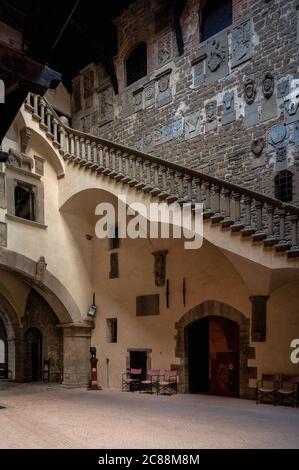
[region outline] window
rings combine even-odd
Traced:
[[[35,216],[34,211],[35,211],[34,202],[34,193],[33,188],[29,185],[18,183],[15,189],[15,215],[21,218],[29,220],[35,220]]]
[[[232,0],[207,0],[201,12],[201,41],[204,41],[219,32],[232,24]]]
[[[127,59],[126,63],[126,67],[127,85],[128,86],[135,82],[141,78],[147,75],[147,46],[145,42],[142,42],[132,51]]]
[[[114,225],[109,227],[109,248],[110,250],[117,249],[119,248],[120,242],[119,236],[118,225]]]
[[[280,200],[284,202],[288,202],[292,201],[293,197],[293,177],[291,172],[285,170],[278,173],[275,177],[275,197]]]
[[[107,337],[107,342],[110,343],[116,343],[117,341],[117,318],[109,318],[111,319],[106,319]]]

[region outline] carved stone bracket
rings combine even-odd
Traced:
[[[154,262],[155,286],[163,286],[165,285],[166,273],[166,255],[168,254],[168,250],[163,250],[161,251],[156,251],[152,253],[155,259]]]
[[[21,147],[21,151],[22,153],[26,153],[29,142],[32,135],[32,129],[28,127],[23,127],[20,131]]]

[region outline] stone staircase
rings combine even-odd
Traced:
[[[298,228],[299,208],[282,202],[276,199],[217,178],[115,143],[108,140],[81,132],[68,126],[65,118],[59,118],[46,99],[37,95],[28,94],[25,104],[25,110],[31,113],[33,120],[38,121],[40,127],[63,158],[70,163],[83,167],[91,172],[96,172],[143,192],[154,198],[170,203],[174,202],[183,203],[204,203],[204,218],[224,229],[239,233],[240,237],[250,237],[253,241],[278,252],[285,253],[288,258],[299,257]]]

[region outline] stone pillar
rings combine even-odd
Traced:
[[[63,385],[71,387],[85,387],[89,384],[90,374],[89,351],[91,339],[91,326],[83,324],[70,324],[66,325],[62,325],[63,331]]]
[[[262,342],[266,341],[266,335],[267,317],[266,312],[267,314],[267,301],[269,296],[258,295],[256,296],[251,296],[250,299],[252,303],[251,329],[251,340],[254,342]]]

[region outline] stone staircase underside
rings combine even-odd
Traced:
[[[290,262],[295,258],[299,257],[298,228],[299,208],[262,194],[188,168],[161,159],[92,135],[87,134],[71,128],[61,119],[57,115],[53,109],[45,99],[37,95],[29,94],[25,103],[25,110],[31,114],[33,120],[37,122],[57,152],[68,162],[124,184],[160,201],[184,203],[204,203],[204,219],[210,222],[211,226],[219,226],[224,231],[236,234],[243,239],[250,239],[257,245],[261,245],[274,254],[279,253],[287,257]]]

